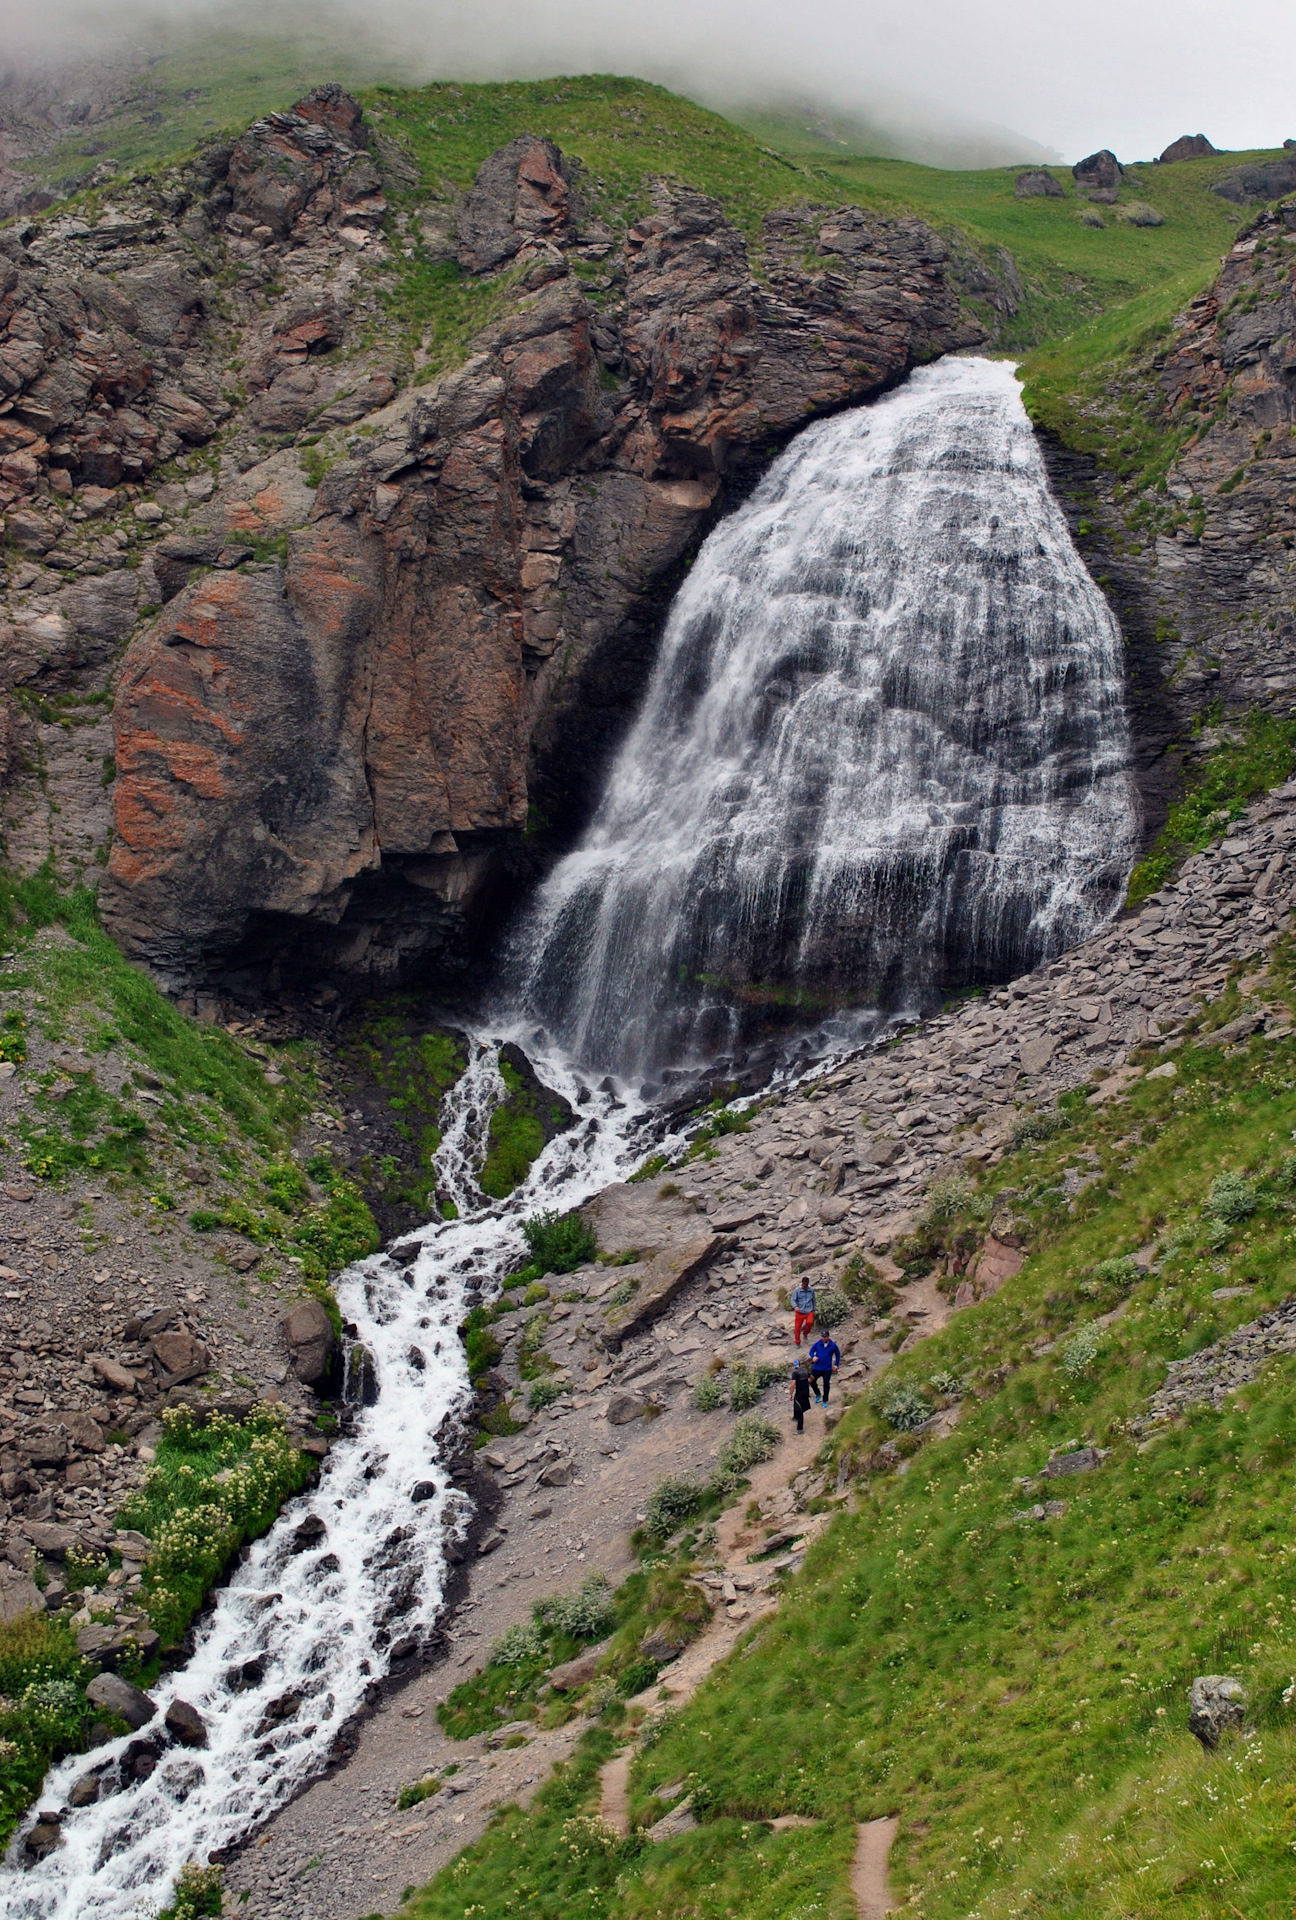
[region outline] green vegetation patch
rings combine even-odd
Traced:
[[[165,1646],[179,1641],[237,1549],[269,1530],[285,1501],[304,1487],[316,1463],[292,1444],[279,1409],[260,1405],[242,1422],[214,1413],[204,1424],[190,1408],[184,1406],[163,1411],[164,1432],[149,1476],[118,1513],[118,1525],[139,1530],[154,1544],[143,1578],[141,1598]]]
[[[500,1051],[499,1070],[507,1095],[490,1116],[486,1156],[478,1178],[480,1189],[490,1199],[504,1199],[522,1182],[549,1140],[572,1124],[573,1114],[566,1100],[540,1084],[523,1053],[508,1045]]]
[[[1257,796],[1289,778],[1296,767],[1296,721],[1282,720],[1265,713],[1251,713],[1234,736],[1223,740],[1189,771],[1182,796],[1173,806],[1151,849],[1133,870],[1128,887],[1128,906],[1135,907],[1169,880],[1185,858],[1205,848],[1228,828]]]
[[[553,1596],[535,1603],[530,1621],[515,1624],[492,1646],[487,1666],[455,1689],[437,1709],[441,1725],[452,1738],[465,1739],[499,1724],[500,1719],[528,1717],[534,1711],[538,1686],[547,1670],[574,1657],[583,1647],[606,1638],[618,1624],[618,1609],[605,1575],[593,1574],[574,1594]]]
[[[437,1211],[433,1158],[441,1144],[441,1110],[445,1095],[461,1076],[467,1063],[460,1037],[429,1025],[413,997],[401,996],[368,1005],[359,1024],[348,1031],[338,1049],[341,1063],[382,1089],[403,1151],[375,1163],[366,1162],[361,1169],[363,1179],[383,1203],[426,1219]]]
[[[71,1630],[64,1624],[34,1612],[0,1625],[0,1846],[6,1845],[21,1817],[34,1800],[51,1765],[68,1754],[86,1750],[91,1722],[108,1718],[115,1730],[119,1724],[87,1701],[84,1690],[98,1669],[79,1654]]]

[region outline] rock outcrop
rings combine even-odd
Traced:
[[[1113,193],[1119,190],[1124,170],[1114,153],[1107,149],[1102,149],[1072,165],[1072,172],[1078,191],[1092,193]]]
[[[1186,160],[1213,155],[1217,150],[1204,134],[1199,133],[1195,135],[1183,135],[1171,143],[1158,157],[1158,164],[1171,164]]]
[[[325,476],[306,523],[287,530],[285,562],[247,566],[227,510],[208,509],[208,532],[163,539],[154,564],[166,608],[127,651],[116,701],[115,842],[101,903],[115,937],[174,986],[327,970],[378,983],[456,952],[469,906],[490,897],[534,807],[559,831],[581,817],[646,673],[656,618],[682,556],[757,463],[806,420],[874,393],[919,360],[982,339],[947,278],[945,245],[919,220],[875,218],[856,208],[782,210],[764,220],[764,280],[753,275],[744,239],[713,200],[671,186],[621,240],[586,225],[567,163],[551,142],[524,137],[487,159],[458,213],[458,257],[472,272],[521,271],[517,295],[460,369],[372,414],[369,447]],[[211,160],[212,194],[260,243],[296,255],[377,216],[360,125],[344,97],[327,88]],[[320,393],[297,397],[316,345],[337,337],[336,303],[301,301],[274,323],[251,409],[257,423],[299,433]],[[572,270],[592,256],[606,265],[595,286]]]

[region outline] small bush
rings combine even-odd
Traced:
[[[1126,1287],[1134,1285],[1144,1277],[1143,1269],[1129,1256],[1120,1256],[1106,1259],[1095,1264],[1091,1271],[1094,1278],[1101,1282]]]
[[[397,1811],[406,1811],[420,1804],[442,1789],[442,1780],[435,1778],[427,1778],[402,1788],[398,1794],[396,1803]]]
[[[1207,1200],[1207,1211],[1226,1226],[1239,1223],[1255,1214],[1260,1202],[1257,1184],[1253,1179],[1240,1173],[1230,1171],[1219,1174],[1212,1183]]]
[[[527,1402],[530,1409],[537,1413],[561,1398],[569,1391],[569,1383],[549,1377],[541,1377],[531,1381],[528,1387]]]
[[[693,1476],[671,1476],[662,1481],[648,1498],[645,1515],[645,1530],[654,1541],[663,1542],[683,1524],[700,1510],[706,1498],[706,1487]]]
[[[594,1642],[606,1637],[614,1628],[616,1620],[610,1583],[605,1575],[595,1572],[589,1576],[575,1594],[557,1596],[538,1602],[535,1609],[536,1621],[581,1642]]]
[[[951,1221],[967,1209],[975,1195],[975,1185],[965,1174],[952,1174],[932,1182],[928,1190],[923,1218],[932,1223]]]
[[[1012,1137],[1013,1146],[1018,1147],[1043,1144],[1071,1125],[1069,1116],[1063,1111],[1031,1112],[1022,1115],[1014,1126]]]
[[[844,1292],[830,1287],[816,1291],[816,1327],[828,1331],[842,1324],[850,1315],[851,1303]]]
[[[891,1392],[884,1400],[879,1409],[883,1419],[897,1432],[911,1432],[922,1426],[932,1415],[933,1409],[913,1387],[903,1386]]]
[[[755,1372],[744,1364],[734,1365],[730,1373],[728,1405],[734,1412],[742,1413],[756,1405],[760,1397],[762,1386]]]
[[[219,1866],[202,1867],[192,1861],[182,1870],[177,1883],[173,1903],[157,1915],[157,1920],[214,1920],[221,1914],[223,1869]]]
[[[488,1665],[500,1667],[516,1667],[544,1659],[547,1651],[546,1638],[540,1625],[534,1621],[513,1623],[491,1646]]]
[[[737,1421],[730,1435],[720,1448],[717,1460],[718,1478],[741,1476],[754,1466],[771,1457],[779,1442],[779,1429],[765,1415],[746,1414]]]
[[[562,1215],[552,1212],[544,1212],[526,1221],[522,1230],[533,1263],[544,1273],[566,1273],[594,1260],[597,1254],[597,1243],[593,1232],[577,1211]]]
[[[726,1393],[724,1385],[717,1375],[706,1374],[696,1383],[693,1396],[695,1405],[700,1411],[707,1412],[718,1410],[726,1404]]]
[[[617,1683],[616,1692],[621,1699],[630,1699],[653,1684],[660,1670],[658,1663],[645,1657],[633,1662],[624,1670]]]
[[[963,1392],[963,1384],[958,1376],[947,1370],[939,1370],[929,1377],[927,1385],[940,1397],[957,1397]]]
[[[1077,1377],[1091,1366],[1098,1354],[1101,1344],[1101,1331],[1095,1323],[1089,1323],[1077,1332],[1062,1349],[1060,1357],[1062,1368],[1069,1377]]]

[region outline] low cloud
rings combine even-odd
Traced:
[[[673,87],[720,108],[774,101],[848,117],[904,152],[942,164],[992,164],[1060,152],[1070,159],[1105,144],[1125,158],[1148,158],[1181,132],[1206,131],[1219,147],[1273,146],[1296,131],[1289,78],[1296,60],[1296,11],[1287,0],[1253,0],[1243,35],[1214,0],[1092,0],[1084,8],[1047,9],[1034,0],[923,0],[909,9],[860,0],[655,0],[651,7],[606,0],[321,0],[307,11],[300,0],[113,0],[7,0],[0,32],[0,63],[29,70],[117,54],[137,58],[186,36],[233,28],[241,34],[306,32],[316,48],[326,35],[368,71],[389,62],[394,77],[493,79],[595,71],[633,73]]]

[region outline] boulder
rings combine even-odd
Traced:
[[[44,1596],[31,1578],[20,1576],[0,1582],[0,1624],[6,1624],[27,1614],[41,1612],[44,1607]]]
[[[111,1388],[119,1392],[135,1392],[137,1385],[135,1377],[119,1364],[104,1356],[89,1356],[89,1363],[96,1374]]]
[[[158,1710],[155,1702],[143,1691],[117,1674],[99,1673],[86,1688],[87,1699],[93,1704],[120,1716],[136,1732],[154,1720]]]
[[[575,1692],[593,1679],[610,1642],[605,1640],[570,1660],[551,1669],[548,1675],[549,1682],[556,1692]]]
[[[554,1461],[545,1467],[538,1476],[538,1485],[546,1487],[560,1487],[568,1485],[575,1478],[576,1467],[574,1459],[568,1456]]]
[[[1087,1447],[1049,1459],[1043,1471],[1048,1478],[1067,1477],[1079,1473],[1097,1470],[1107,1456],[1105,1451],[1092,1447]]]
[[[1217,1748],[1223,1733],[1242,1729],[1246,1707],[1246,1693],[1241,1681],[1232,1676],[1211,1675],[1195,1677],[1190,1689],[1189,1729],[1209,1752]]]
[[[1056,1050],[1056,1037],[1050,1034],[1042,1034],[1022,1041],[1019,1048],[1019,1060],[1023,1072],[1031,1075],[1042,1073],[1050,1063]]]
[[[150,1342],[150,1350],[162,1387],[167,1388],[182,1384],[199,1377],[211,1367],[211,1354],[207,1347],[192,1334],[180,1330],[161,1334]]]
[[[327,1529],[325,1522],[318,1515],[309,1515],[298,1524],[292,1535],[291,1551],[296,1554],[313,1548],[326,1537]]]
[[[193,1706],[181,1699],[171,1701],[165,1713],[164,1722],[167,1729],[178,1743],[190,1747],[199,1748],[207,1746],[208,1737],[206,1724],[199,1712]]]
[[[33,1860],[41,1860],[56,1849],[61,1843],[61,1824],[57,1812],[41,1812],[25,1839],[24,1846],[27,1853]]]
[[[1065,189],[1050,171],[1041,168],[1026,170],[1017,177],[1014,190],[1016,198],[1041,197],[1065,197]]]
[[[74,1529],[54,1523],[42,1522],[27,1522],[26,1533],[36,1551],[48,1559],[61,1560],[77,1545],[77,1535]]]
[[[95,1623],[82,1629],[77,1633],[77,1646],[82,1655],[106,1668],[112,1668],[124,1660],[149,1660],[160,1648],[160,1638],[156,1631],[142,1623],[111,1625]]]
[[[677,1250],[660,1253],[647,1266],[632,1299],[621,1308],[612,1309],[602,1338],[603,1344],[609,1351],[616,1352],[624,1340],[644,1330],[663,1314],[673,1301],[695,1276],[707,1266],[724,1244],[722,1237],[714,1233],[707,1233],[690,1240]]]
[[[1078,162],[1071,168],[1077,188],[1082,191],[1115,191],[1119,189],[1124,170],[1114,154],[1110,150],[1101,149]]]
[[[1185,134],[1172,142],[1158,157],[1158,164],[1172,164],[1182,161],[1214,154],[1217,150],[1204,134],[1199,133],[1191,136]]]
[[[70,1441],[82,1452],[97,1454],[103,1452],[106,1444],[104,1430],[91,1414],[84,1412],[74,1412],[62,1416],[62,1423]]]
[[[692,1636],[688,1628],[668,1620],[649,1630],[641,1642],[639,1652],[646,1659],[663,1663],[673,1661],[689,1644]]]
[[[629,1391],[612,1394],[607,1407],[607,1420],[614,1425],[625,1425],[643,1416],[650,1402],[643,1396]]]
[[[570,167],[551,140],[524,133],[484,160],[459,212],[457,224],[459,264],[468,271],[479,274],[496,270],[524,249],[534,252],[548,241],[569,241],[574,235]]]
[[[337,1345],[332,1323],[325,1308],[317,1299],[306,1299],[296,1303],[284,1317],[281,1326],[290,1355],[290,1362],[294,1375],[305,1385],[315,1387],[323,1384],[328,1376]]]

